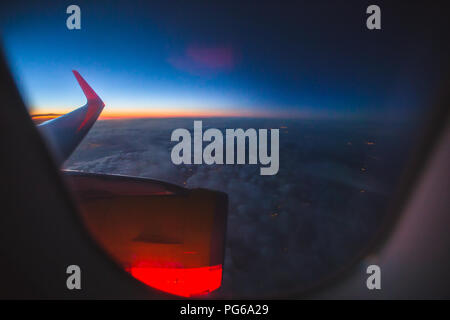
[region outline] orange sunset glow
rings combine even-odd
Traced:
[[[119,119],[152,118],[201,118],[224,117],[260,117],[287,116],[281,113],[276,114],[273,112],[266,111],[228,110],[193,110],[166,108],[159,108],[128,110],[121,110],[116,108],[108,110],[107,105],[98,120]],[[35,108],[29,111],[32,118],[37,124],[63,115],[75,109],[47,109]]]

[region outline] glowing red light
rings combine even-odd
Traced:
[[[222,276],[222,265],[215,265],[217,266],[212,266],[193,268],[175,268],[153,267],[132,267],[127,269],[133,277],[150,286],[159,290],[180,296],[189,297],[201,295],[209,293],[219,288],[221,284]]]

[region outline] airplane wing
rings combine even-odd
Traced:
[[[87,104],[71,112],[57,118],[50,120],[38,125],[39,128],[48,141],[59,165],[66,160],[76,148],[88,132],[100,115],[105,105],[95,92],[77,71],[72,70],[81,88],[87,99]]]
[[[156,289],[186,297],[199,295],[212,292],[221,286],[224,255],[228,200],[226,194],[206,189],[188,189],[168,183],[155,180],[124,176],[87,173],[72,171],[63,171],[65,181],[77,201],[84,224],[98,244],[124,269],[137,279]],[[86,105],[62,116],[42,123],[38,127],[49,142],[59,164],[66,160],[86,135],[97,119],[104,108],[103,102],[77,71],[73,72],[87,99]]]

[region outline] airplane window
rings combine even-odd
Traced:
[[[95,99],[89,88],[104,102],[103,110],[84,111],[73,133],[79,135],[89,116],[92,124],[60,163],[79,202],[96,200],[83,207],[90,228],[94,235],[108,229],[103,245],[120,247],[121,252],[110,252],[118,261],[128,253],[122,243],[130,241],[141,250],[146,245],[153,247],[166,271],[177,272],[179,265],[166,259],[171,252],[192,240],[198,250],[177,249],[188,264],[213,257],[196,258],[199,250],[211,250],[209,239],[218,231],[224,234],[223,264],[210,263],[208,268],[220,265],[220,269],[207,270],[212,282],[193,290],[211,292],[220,298],[284,296],[307,289],[336,274],[364,255],[388,219],[387,212],[415,144],[419,138],[428,103],[439,83],[439,62],[429,44],[431,30],[401,27],[406,14],[394,21],[388,20],[381,30],[371,31],[365,27],[365,10],[362,6],[344,7],[333,3],[326,7],[312,4],[241,4],[239,10],[231,6],[210,4],[207,11],[194,4],[182,4],[178,11],[164,4],[133,5],[123,2],[120,9],[91,4],[82,6],[81,30],[66,29],[64,4],[29,10],[10,5],[14,16],[0,18],[4,48],[16,81],[36,125],[47,124]],[[140,269],[155,262],[142,261],[139,266],[124,263],[124,267],[140,280],[179,295],[189,296],[190,292],[166,287]],[[227,217],[220,213],[221,228],[198,212],[218,212],[217,206],[227,210]],[[53,130],[44,134],[52,149],[64,137]],[[411,18],[421,13],[431,21],[432,14],[412,5],[409,9]],[[133,233],[143,222],[149,214],[153,222],[145,231]],[[117,211],[117,216],[105,214],[106,207]],[[112,174],[120,176],[113,184],[107,181]],[[67,152],[59,148],[57,157]],[[218,194],[227,196],[227,204]],[[108,199],[118,199],[113,205]]]

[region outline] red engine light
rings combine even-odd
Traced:
[[[189,297],[207,294],[219,288],[221,284],[222,276],[222,265],[191,268],[137,267],[132,267],[128,269],[132,276],[144,283],[152,287],[178,296]]]

